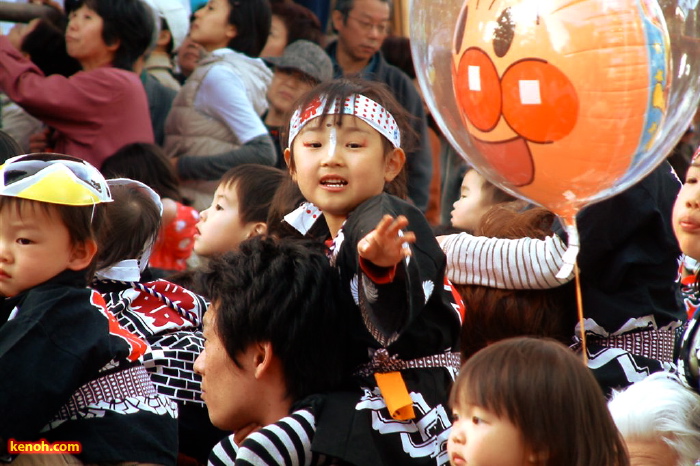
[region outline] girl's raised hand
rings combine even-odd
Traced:
[[[416,238],[414,232],[405,232],[400,236],[400,232],[408,225],[408,221],[406,217],[401,215],[395,219],[389,215],[385,215],[380,221],[375,229],[366,235],[358,244],[358,253],[361,258],[369,261],[379,267],[393,267],[404,258],[411,255],[411,250],[408,245],[415,242]]]

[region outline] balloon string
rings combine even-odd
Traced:
[[[580,344],[584,365],[587,365],[588,360],[587,355],[586,333],[585,326],[585,322],[583,312],[582,294],[580,284],[579,268],[576,264],[574,267],[575,279],[575,284],[577,307],[578,320],[580,329]]]

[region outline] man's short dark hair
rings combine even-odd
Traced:
[[[237,357],[251,345],[260,342],[270,342],[275,355],[282,363],[288,394],[295,401],[310,395],[333,389],[350,370],[342,365],[341,351],[346,347],[343,331],[348,328],[336,303],[337,277],[325,254],[325,246],[315,242],[257,236],[241,243],[238,251],[224,254],[211,260],[200,277],[202,288],[218,311],[214,326],[230,358],[240,367]]]
[[[268,0],[228,0],[230,7],[230,12],[228,23],[236,27],[237,35],[227,43],[227,47],[254,58],[259,56],[267,41],[271,26],[271,7]]]
[[[347,21],[348,16],[351,10],[353,9],[355,0],[337,0],[333,9],[339,11],[343,14],[344,22]],[[380,0],[380,1],[389,5],[390,12],[392,11],[393,5],[392,0]]]
[[[107,46],[119,41],[119,46],[115,53],[112,65],[117,68],[133,71],[134,64],[139,57],[143,55],[152,42],[155,25],[152,11],[143,0],[82,0],[77,4],[76,9],[83,5],[95,11],[103,20],[103,28],[102,37]]]

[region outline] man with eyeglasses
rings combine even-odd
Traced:
[[[358,75],[365,79],[385,83],[393,92],[395,97],[414,118],[410,122],[417,139],[414,147],[407,147],[408,195],[418,208],[425,211],[428,203],[429,190],[432,174],[432,158],[423,103],[421,98],[410,78],[398,68],[387,63],[380,50],[382,43],[389,33],[392,7],[391,0],[337,0],[332,15],[333,26],[338,36],[337,40],[329,45],[326,50],[332,59],[334,67],[334,77]]]

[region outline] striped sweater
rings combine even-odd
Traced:
[[[233,435],[226,437],[214,447],[209,457],[208,466],[216,466],[249,465],[253,466],[272,465],[299,466],[317,466],[330,465],[331,461],[327,457],[311,452],[311,445],[316,429],[316,419],[312,407],[307,406],[292,413],[288,416],[249,435],[240,446],[236,445]]]

